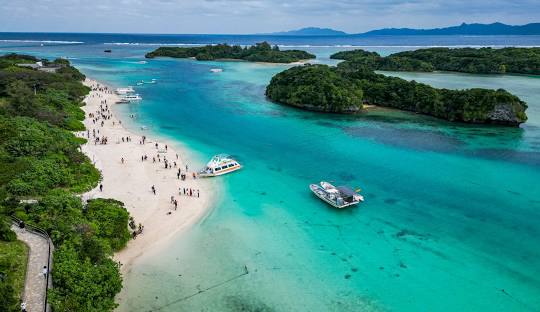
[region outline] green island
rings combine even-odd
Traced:
[[[0,57],[0,155],[0,241],[0,249],[8,248],[6,244],[16,243],[16,236],[8,225],[9,216],[14,215],[25,222],[46,230],[55,245],[52,268],[53,288],[49,290],[49,301],[54,311],[111,311],[117,306],[113,299],[123,286],[118,263],[111,258],[112,254],[125,246],[131,237],[128,225],[130,218],[122,203],[112,199],[96,199],[83,203],[77,195],[95,187],[100,179],[100,173],[80,150],[80,146],[87,140],[76,137],[72,131],[85,130],[82,120],[86,116],[81,109],[83,97],[91,90],[81,83],[86,78],[66,60],[60,59],[50,62],[42,59],[40,69],[28,66],[40,61],[32,56],[11,54]],[[0,258],[0,304],[6,312],[20,311],[20,281],[20,269],[15,268],[14,263],[23,263],[16,258],[25,251],[19,251],[10,256]],[[24,199],[34,199],[36,203],[20,202]]]
[[[335,59],[358,62],[373,70],[392,71],[415,71],[419,72],[448,71],[481,74],[503,74],[507,73],[520,74],[540,75],[540,48],[516,48],[512,47],[496,49],[488,47],[484,48],[431,48],[400,52],[384,57],[375,52],[369,52],[362,50],[341,51],[330,56]]]
[[[527,120],[526,112],[527,105],[516,96],[502,89],[497,90],[479,89],[458,90],[438,89],[428,85],[395,77],[391,77],[376,73],[362,61],[344,61],[336,67],[324,65],[308,65],[293,67],[277,74],[273,77],[266,89],[266,96],[272,101],[308,110],[336,113],[353,113],[361,111],[366,104],[389,107],[429,115],[447,120],[471,123],[489,123],[513,126],[517,126]]]
[[[220,59],[241,60],[255,62],[280,63],[289,63],[316,58],[316,56],[307,52],[299,50],[280,50],[278,46],[272,46],[266,42],[261,42],[249,47],[242,47],[238,45],[219,44],[215,45],[208,45],[200,47],[160,47],[154,51],[146,54],[146,58],[162,57],[185,58],[194,58],[199,61],[222,60]]]

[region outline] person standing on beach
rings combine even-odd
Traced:
[[[152,185],[151,189],[154,195],[156,195],[156,189],[154,185]]]
[[[100,184],[99,189],[100,187],[100,192],[102,192],[103,188],[103,184]]]
[[[177,200],[174,200],[174,209],[176,212],[178,205],[178,204]]]
[[[197,198],[201,197],[199,195],[199,189],[197,189]]]

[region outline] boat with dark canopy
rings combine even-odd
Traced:
[[[324,181],[319,184],[311,184],[310,187],[311,191],[319,198],[332,206],[340,209],[355,205],[362,201],[364,201],[364,197],[348,187],[344,186],[340,186],[336,187],[329,183]]]

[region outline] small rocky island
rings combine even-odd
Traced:
[[[527,120],[526,112],[527,105],[516,96],[502,89],[492,90],[478,88],[463,90],[438,89],[428,85],[395,77],[391,77],[376,73],[362,61],[353,60],[340,63],[336,68],[325,65],[308,65],[293,67],[275,75],[266,89],[266,96],[272,101],[308,110],[333,113],[355,113],[361,111],[366,104],[388,107],[424,114],[451,121],[473,123],[498,124],[512,126],[517,126]]]
[[[513,47],[497,49],[487,48],[431,48],[400,52],[384,57],[375,52],[370,52],[362,50],[341,51],[331,55],[332,59],[354,61],[374,70],[393,71],[414,71],[418,72],[449,71],[480,74],[503,74],[507,73],[540,75],[540,48],[517,48]]]
[[[316,58],[316,56],[307,52],[300,50],[280,50],[278,46],[272,46],[266,42],[262,42],[248,47],[242,47],[238,45],[219,44],[215,45],[208,45],[200,47],[160,47],[154,51],[146,54],[146,58],[162,57],[185,58],[194,58],[199,61],[222,60],[226,59],[235,60],[240,60],[254,62],[281,63],[291,63]]]

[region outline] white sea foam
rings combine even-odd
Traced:
[[[512,45],[507,45],[278,45],[279,47],[286,48],[436,48],[440,47],[457,48],[463,48],[468,47],[475,48],[490,47],[494,48],[515,47],[521,47],[526,48],[531,47],[540,47],[540,45]]]
[[[107,43],[103,43],[106,45],[131,46],[197,46],[212,45],[216,45],[216,43],[152,43],[132,42],[111,42]]]
[[[4,42],[21,43],[39,43],[58,44],[82,44],[85,42],[75,41],[66,41],[46,40],[31,40],[13,39],[0,39],[0,42]]]
[[[469,45],[465,44],[447,45],[360,45],[345,44],[327,45],[312,45],[308,44],[302,45],[303,44],[296,45],[278,44],[279,47],[284,48],[436,48],[440,47],[457,48],[462,48],[469,47],[473,48],[490,47],[494,48],[515,47],[522,47],[526,48],[531,47],[540,47],[540,45],[514,45],[510,44],[498,45]],[[109,42],[103,44],[107,45],[130,46],[195,46],[216,45],[220,43],[155,43],[133,42]],[[250,46],[250,44],[240,44],[240,46]]]

